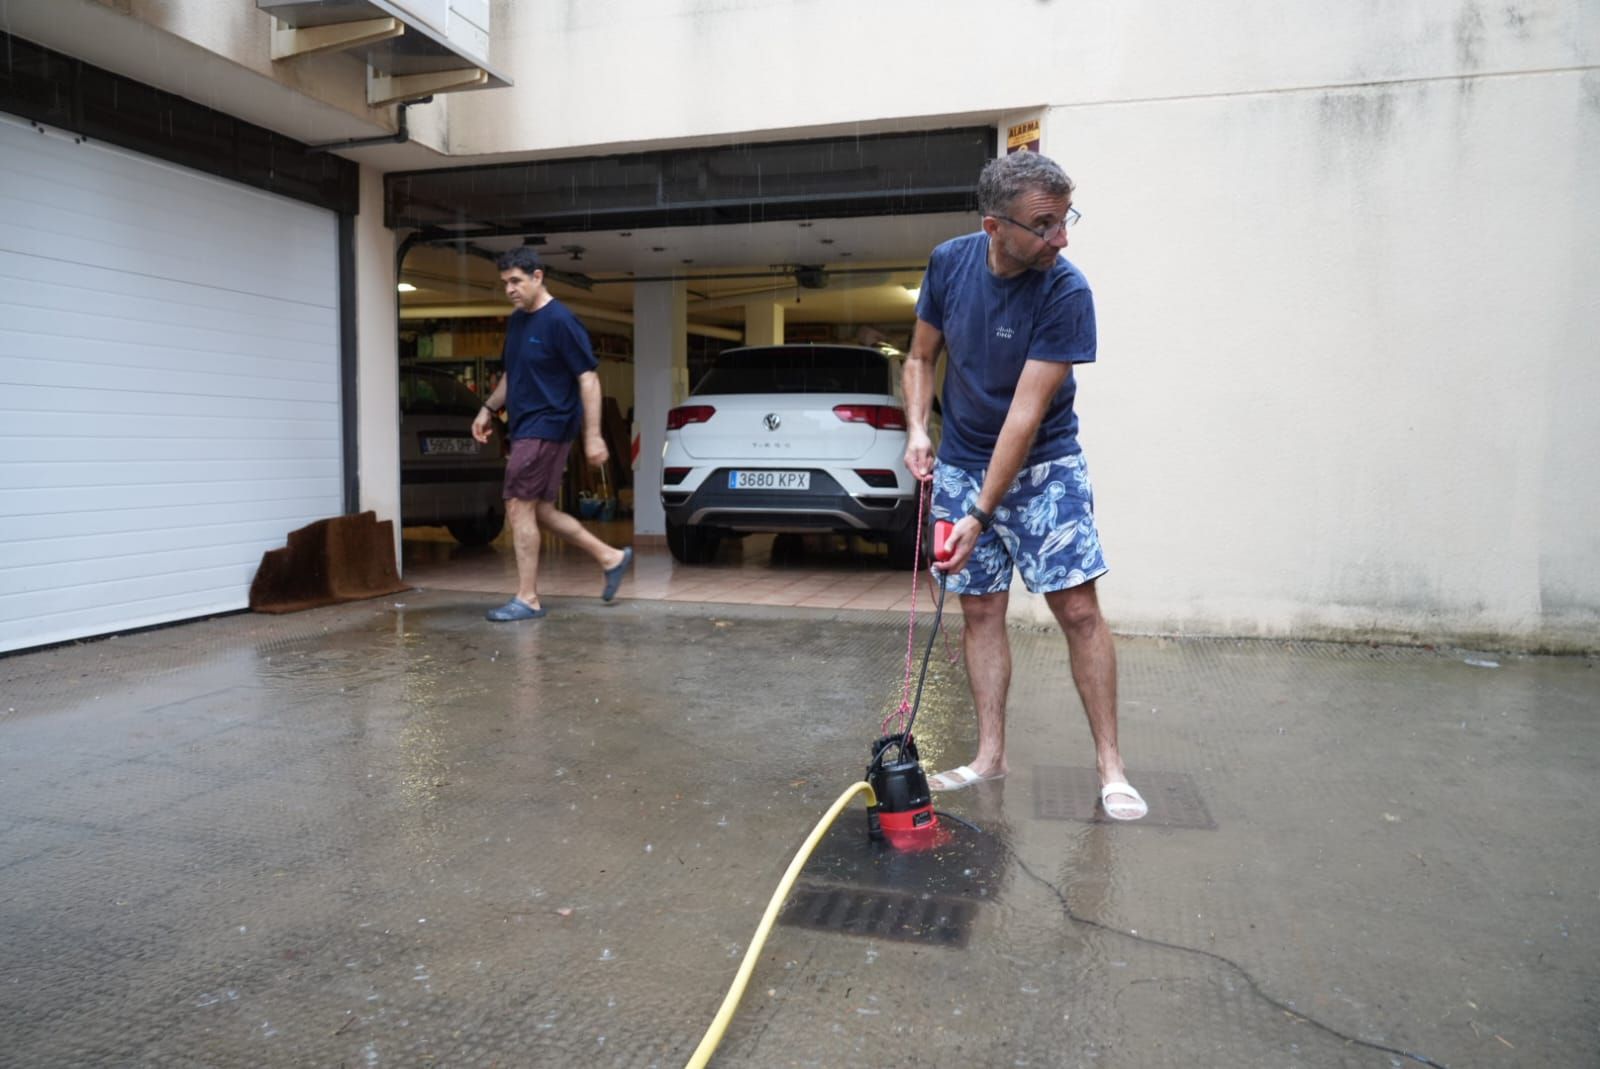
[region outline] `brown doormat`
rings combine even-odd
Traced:
[[[381,596],[409,589],[399,578],[395,559],[392,521],[377,521],[374,511],[317,521],[288,535],[286,547],[265,552],[250,589],[249,608],[261,613],[287,613],[349,601]]]

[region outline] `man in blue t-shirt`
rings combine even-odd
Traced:
[[[931,255],[917,306],[917,320],[903,378],[908,418],[906,465],[916,478],[934,483],[932,516],[956,521],[939,568],[961,600],[966,658],[978,722],[978,752],[971,762],[930,778],[934,790],[953,790],[1006,775],[1005,714],[1011,663],[1005,613],[1014,568],[1032,593],[1042,594],[1068,641],[1072,673],[1095,743],[1103,811],[1114,820],[1139,820],[1149,809],[1128,781],[1117,741],[1115,649],[1098,604],[1094,581],[1107,570],[1094,524],[1092,491],[1077,439],[1074,366],[1096,360],[1096,333],[1092,294],[1082,274],[1061,255],[1079,213],[1072,207],[1073,183],[1054,161],[1024,150],[989,162],[978,180],[981,231],[942,243]],[[949,354],[943,393],[943,434],[936,461],[928,429],[936,360],[942,346]]]
[[[503,492],[512,529],[518,572],[518,590],[511,600],[485,614],[490,621],[505,622],[542,618],[547,611],[540,602],[537,585],[541,530],[548,529],[590,554],[603,569],[602,600],[612,601],[633,558],[632,547],[617,549],[599,539],[576,519],[555,507],[572,441],[582,432],[585,456],[591,465],[602,466],[610,456],[600,430],[602,391],[587,331],[570,310],[554,299],[545,286],[542,262],[531,248],[522,245],[501,256],[497,263],[508,298],[515,307],[508,320],[502,355],[504,375],[475,418],[471,432],[479,442],[488,443],[495,412],[507,410],[510,447]]]

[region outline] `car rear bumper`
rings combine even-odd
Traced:
[[[661,497],[667,523],[675,525],[701,525],[739,532],[833,532],[885,534],[903,529],[916,519],[917,499],[892,489],[856,494],[846,491],[828,472],[810,468],[809,490],[736,490],[728,488],[728,469],[715,469],[692,490],[663,487]]]

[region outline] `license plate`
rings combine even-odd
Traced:
[[[809,471],[747,470],[743,471],[734,470],[729,473],[729,489],[789,490],[805,491],[809,489]]]
[[[426,455],[478,455],[483,447],[475,439],[456,437],[423,437],[422,442],[422,452]]]

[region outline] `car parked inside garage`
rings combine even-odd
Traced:
[[[444,525],[462,545],[484,546],[500,534],[506,517],[502,495],[505,463],[505,436],[498,423],[488,444],[479,444],[469,430],[482,402],[479,397],[447,371],[405,364],[399,374],[400,411],[401,511],[403,525]]]
[[[903,465],[907,422],[895,363],[878,349],[854,346],[788,344],[731,349],[721,354],[684,404],[668,412],[661,492],[669,550],[677,560],[694,564],[709,560],[722,539],[754,533],[840,533],[887,544],[892,566],[909,569],[916,556],[918,487]]]

